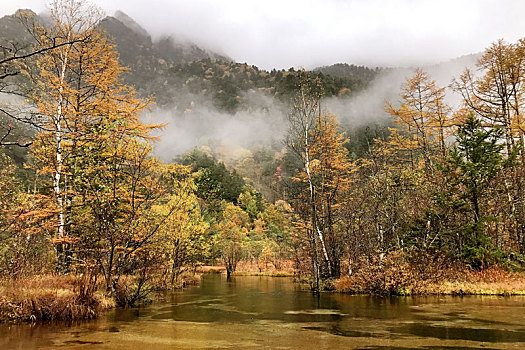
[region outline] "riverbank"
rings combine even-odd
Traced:
[[[295,276],[294,263],[290,260],[285,260],[276,266],[270,263],[257,263],[253,261],[243,261],[239,262],[233,276],[256,276],[279,277],[291,277]],[[213,266],[199,266],[196,271],[199,273],[226,273],[226,268],[221,265],[217,265]]]
[[[63,276],[49,274],[17,279],[5,279],[1,281],[0,290],[0,322],[30,322],[39,320],[43,321],[66,320],[80,320],[93,319],[99,316],[102,312],[115,306],[114,300],[106,296],[103,292],[96,290],[87,290],[82,276],[68,275]]]
[[[87,349],[92,350],[167,349],[312,349],[429,349],[525,349],[523,326],[525,322],[525,305],[522,297],[460,297],[444,296],[381,298],[362,296],[351,296],[339,293],[323,293],[318,297],[314,297],[288,278],[277,278],[258,276],[234,277],[232,282],[227,282],[225,274],[210,273],[203,275],[201,286],[184,292],[168,293],[166,299],[132,310],[117,308],[93,322],[56,322],[31,325],[0,325],[0,349]]]
[[[119,305],[126,305],[120,300],[126,300],[136,287],[133,278],[122,278],[119,284],[119,290],[111,297],[106,291],[105,284],[99,279],[89,279],[82,275],[64,275],[46,274],[16,279],[0,279],[0,323],[11,322],[58,321],[69,321],[86,320],[98,318],[102,313]],[[187,286],[192,286],[200,284],[200,276],[186,273],[179,277],[175,285],[170,287],[170,289],[181,289]],[[147,296],[146,300],[155,299],[158,291],[164,291],[168,289],[165,285],[151,286],[151,292]]]
[[[408,295],[491,295],[500,296],[525,295],[525,272],[510,272],[498,267],[495,267],[481,271],[460,270],[451,268],[439,272],[439,276],[430,276],[426,278],[414,279],[412,271],[386,271],[382,273],[372,273],[366,274],[358,273],[351,277],[346,276],[334,281],[330,287],[337,292],[352,294]]]
[[[66,321],[94,319],[100,316],[103,312],[116,306],[115,300],[106,294],[103,287],[99,284],[95,289],[85,290],[86,282],[82,276],[68,275],[64,276],[50,274],[18,279],[8,279],[0,280],[0,322]],[[497,295],[502,296],[525,295],[525,273],[506,271],[500,268],[493,268],[482,271],[473,271],[453,269],[444,270],[437,276],[415,279],[412,272],[385,270],[381,273],[356,273],[351,277],[343,277],[325,285],[325,289],[341,293],[373,295]],[[249,276],[286,277],[294,275],[293,264],[287,261],[277,269],[273,266],[262,266],[249,262],[241,262],[234,276]],[[197,269],[197,273],[224,273],[224,266],[202,266]],[[199,284],[200,280],[199,276],[181,276],[181,287]]]
[[[442,268],[441,270],[425,271],[418,270],[405,266],[399,267],[387,266],[383,270],[376,268],[356,273],[351,277],[345,276],[334,281],[329,281],[324,284],[324,290],[348,294],[375,295],[489,295],[499,296],[525,295],[525,272],[511,272],[499,267],[495,267],[479,271],[471,271],[466,268],[452,267]],[[293,261],[285,261],[277,268],[272,264],[263,265],[248,261],[239,263],[233,276],[296,277]],[[197,269],[197,273],[226,273],[225,266],[202,266]]]

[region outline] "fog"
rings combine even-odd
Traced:
[[[512,42],[525,33],[525,23],[516,17],[525,10],[525,2],[506,0],[450,1],[403,0],[399,1],[358,0],[241,2],[227,0],[219,2],[208,0],[193,1],[165,0],[137,1],[93,0],[108,13],[121,9],[135,20],[156,38],[169,34],[181,41],[188,40],[202,47],[228,56],[237,61],[256,65],[264,69],[296,67],[310,68],[342,62],[366,65],[396,67],[380,74],[367,89],[349,98],[330,98],[323,101],[323,108],[335,114],[345,127],[354,127],[385,120],[389,117],[383,109],[387,100],[397,105],[400,87],[413,72],[415,66],[423,67],[440,86],[446,86],[467,67],[473,67],[478,56],[465,54],[480,52],[493,41],[501,37]],[[184,111],[174,108],[156,107],[142,117],[147,122],[168,124],[158,135],[161,139],[154,146],[155,154],[168,161],[197,146],[206,145],[218,152],[235,156],[236,152],[260,145],[280,148],[287,129],[287,107],[270,97],[258,92],[249,92],[242,96],[249,108],[233,115],[217,111],[210,101],[178,91],[185,99],[196,103]],[[9,14],[20,8],[30,8],[37,12],[45,11],[44,2],[35,0],[14,0],[0,7],[1,14]],[[446,101],[453,107],[459,107],[460,98],[448,88]],[[498,16],[493,15],[497,4]]]
[[[341,62],[372,66],[405,66],[433,64],[471,53],[479,52],[500,37],[512,42],[525,35],[525,22],[521,18],[525,10],[525,1],[511,0],[342,0],[278,0],[256,1],[228,0],[197,0],[193,1],[173,0],[93,0],[110,15],[120,8],[156,37],[171,35],[181,40],[189,40],[206,49],[210,49],[226,55],[240,62],[247,62],[266,69],[297,67],[309,68]],[[10,14],[19,8],[31,8],[38,12],[45,9],[46,0],[13,0],[1,2],[0,15]]]
[[[201,96],[186,95],[185,99],[196,101],[195,107],[184,111],[158,108],[145,115],[144,121],[156,123],[164,123],[168,125],[158,134],[162,139],[155,144],[155,154],[169,162],[179,155],[193,148],[205,145],[218,152],[218,156],[233,158],[237,155],[242,156],[241,150],[250,149],[256,146],[264,146],[279,149],[284,146],[283,141],[288,128],[288,106],[260,92],[251,91],[241,97],[249,108],[233,115],[217,111],[209,101],[203,100]],[[327,98],[322,101],[322,109],[336,115],[343,128],[353,128],[374,123],[383,123],[390,118],[384,108],[387,101],[398,106],[400,88],[404,82],[414,74],[415,68],[399,68],[386,71],[378,76],[369,87],[353,96],[345,98]],[[470,55],[436,65],[422,67],[439,86],[446,88],[446,103],[455,109],[461,105],[461,97],[448,87],[454,77],[458,77],[466,68],[474,68],[478,55]]]
[[[346,127],[356,127],[367,124],[378,122],[383,122],[390,117],[385,110],[386,103],[389,102],[396,106],[400,105],[400,99],[399,95],[401,87],[407,79],[411,78],[415,71],[416,67],[409,67],[407,68],[399,68],[387,70],[378,76],[371,84],[368,88],[349,98],[331,98],[324,101],[324,107],[329,111],[336,115],[342,124]],[[438,64],[429,66],[418,66],[430,75],[431,79],[435,80],[438,87],[444,87],[446,92],[445,101],[448,105],[454,109],[460,108],[462,102],[461,96],[450,88],[451,81],[458,76],[467,68],[475,71],[476,67],[475,64],[480,55],[469,55]]]
[[[253,91],[243,96],[250,108],[238,112],[233,115],[215,109],[200,96],[190,96],[186,97],[199,102],[191,109],[180,111],[176,109],[156,108],[142,117],[144,121],[150,123],[166,123],[165,127],[156,134],[161,138],[154,146],[154,153],[165,161],[170,161],[185,152],[199,146],[210,146],[220,158],[228,155],[232,157],[241,150],[261,146],[279,148],[283,146],[282,141],[287,130],[287,114],[286,107],[270,97]]]

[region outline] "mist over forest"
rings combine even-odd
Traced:
[[[219,157],[228,158],[244,149],[256,147],[269,147],[278,151],[284,147],[282,140],[287,131],[288,109],[288,100],[294,88],[292,79],[284,77],[294,73],[295,69],[267,71],[248,64],[235,62],[226,56],[198,46],[186,40],[178,40],[172,35],[156,33],[154,38],[130,16],[119,10],[112,16],[108,16],[101,21],[100,26],[116,42],[122,64],[130,69],[124,76],[124,81],[135,87],[142,97],[154,96],[155,105],[142,116],[146,122],[167,124],[162,130],[157,132],[161,140],[153,145],[155,154],[166,161],[170,161],[195,147],[210,146],[221,150]],[[328,90],[322,104],[323,109],[338,116],[343,128],[349,133],[358,128],[379,124],[388,124],[389,116],[385,111],[385,101],[399,101],[399,88],[416,67],[388,68],[357,66],[345,63],[336,63],[330,66],[316,67],[312,72],[326,76]],[[480,54],[472,54],[442,63],[424,67],[440,86],[446,86],[466,68],[473,68]],[[18,39],[23,30],[19,23],[14,23],[11,15],[2,19],[6,28],[19,27],[17,31],[3,33],[5,39]],[[461,100],[457,95],[447,93],[447,102],[458,105]],[[40,16],[45,20],[47,16],[44,11]]]
[[[123,64],[131,68],[131,73],[125,80],[135,86],[143,96],[154,95],[157,103],[145,117],[148,121],[166,123],[166,128],[159,134],[164,136],[155,146],[155,154],[168,161],[195,147],[204,146],[221,146],[222,152],[234,153],[239,149],[265,145],[279,150],[283,147],[282,140],[287,128],[288,102],[293,86],[292,79],[282,78],[295,69],[266,71],[255,66],[235,62],[228,58],[188,42],[178,42],[171,36],[161,36],[153,41],[147,31],[120,10],[114,16],[104,19],[101,26],[113,37],[118,45]],[[316,74],[325,74],[327,78],[328,92],[321,107],[337,115],[343,127],[350,131],[356,128],[379,123],[387,123],[389,117],[384,109],[386,101],[397,101],[401,84],[413,73],[415,67],[399,68],[371,68],[341,63],[313,69]],[[425,68],[440,85],[446,86],[466,68],[473,68],[479,55],[470,55]],[[458,105],[461,98],[448,93],[448,102]]]

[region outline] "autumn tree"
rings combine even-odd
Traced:
[[[338,129],[339,125],[334,115],[328,114],[322,114],[316,120],[316,143],[312,145],[313,170],[318,199],[318,221],[317,225],[325,238],[325,242],[329,259],[329,277],[337,278],[341,275],[340,262],[344,252],[343,235],[341,224],[345,219],[341,212],[341,208],[346,205],[350,197],[351,173],[357,170],[356,165],[350,162],[348,152],[345,146],[347,140]]]
[[[498,40],[485,50],[482,56],[477,63],[477,69],[479,76],[467,68],[459,78],[454,80],[452,85],[455,90],[461,94],[466,105],[489,126],[503,128],[507,153],[511,153],[516,144],[523,144],[523,133],[520,129],[523,94],[523,75],[525,60],[523,49],[525,42],[521,40],[514,44],[509,44],[502,40]]]
[[[169,170],[170,178],[168,182],[170,188],[167,202],[155,205],[152,209],[162,217],[172,212],[161,227],[156,239],[156,245],[160,254],[161,266],[166,272],[169,286],[175,287],[179,281],[179,276],[185,271],[196,266],[208,257],[211,246],[207,236],[209,229],[209,224],[204,221],[200,211],[198,199],[194,193],[195,187],[189,168],[181,166],[174,166]]]
[[[291,209],[284,201],[280,201],[275,204],[265,203],[263,208],[257,211],[256,216],[252,220],[251,230],[248,233],[248,239],[247,244],[249,248],[250,259],[255,259],[256,263],[264,262],[266,268],[271,262],[277,270],[281,269],[283,261],[291,257],[291,240],[290,233],[291,227],[290,219],[282,205],[290,211]]]
[[[248,214],[239,207],[232,204],[227,204],[224,208],[222,214],[223,219],[215,225],[214,229],[217,233],[217,243],[216,247],[221,258],[225,265],[228,279],[235,271],[238,263],[243,257],[246,251],[244,245],[249,229],[250,222]]]
[[[441,88],[437,87],[436,82],[430,78],[428,74],[421,69],[417,69],[412,77],[407,79],[401,89],[400,97],[402,98],[400,107],[396,108],[390,103],[388,103],[386,109],[391,115],[396,123],[405,129],[408,138],[406,147],[410,150],[410,156],[413,163],[415,156],[414,151],[417,150],[422,154],[427,168],[434,168],[434,159],[438,150],[443,160],[447,152],[445,143],[446,139],[450,134],[450,129],[453,125],[449,117],[450,109],[444,101],[445,93],[445,88]]]
[[[109,158],[105,152],[112,152],[114,159],[127,160],[117,152],[126,144],[133,146],[131,139],[148,139],[151,128],[138,122],[139,113],[148,105],[148,101],[143,101],[135,98],[133,90],[121,84],[118,76],[125,70],[119,64],[115,48],[96,27],[97,22],[100,17],[98,9],[80,2],[63,0],[52,3],[51,17],[53,21],[50,29],[41,29],[40,44],[46,48],[50,43],[73,42],[73,44],[60,46],[39,58],[38,65],[41,70],[37,80],[32,99],[37,106],[42,120],[42,128],[32,149],[34,158],[40,173],[49,175],[52,180],[52,191],[55,202],[57,219],[55,240],[59,270],[67,272],[71,263],[73,237],[70,231],[74,229],[73,209],[82,203],[75,202],[81,198],[77,194],[85,191],[85,174],[96,158]]]
[[[420,216],[429,202],[428,195],[429,191],[428,182],[425,175],[425,161],[421,158],[410,158],[410,149],[407,150],[406,138],[394,129],[389,137],[385,140],[377,139],[371,148],[369,158],[358,161],[361,165],[355,177],[355,184],[352,188],[354,196],[351,204],[356,214],[349,213],[350,218],[354,218],[355,222],[348,222],[352,226],[347,230],[361,236],[364,232],[369,232],[365,240],[361,240],[359,249],[364,253],[368,260],[372,260],[377,256],[380,263],[389,252],[401,249],[410,241],[407,234],[412,218]],[[348,239],[354,240],[353,236]]]
[[[304,224],[303,229],[307,231],[311,243],[312,265],[314,284],[314,290],[318,291],[320,275],[326,278],[340,277],[340,261],[344,252],[343,235],[339,225],[343,217],[338,214],[343,202],[347,201],[349,193],[350,173],[355,169],[349,160],[348,152],[345,146],[347,141],[338,129],[339,126],[334,116],[321,111],[320,102],[320,92],[315,81],[306,80],[300,90],[290,117],[290,129],[288,141],[289,148],[302,160],[302,168],[296,176],[295,180],[304,185],[304,190],[298,198],[308,205],[296,207],[307,209],[304,217],[309,219]],[[323,259],[323,264],[319,260],[320,255]]]
[[[476,71],[467,70],[457,79],[453,81],[452,87],[462,95],[466,108],[478,118],[484,126],[503,130],[502,139],[505,145],[507,156],[511,157],[516,152],[519,156],[519,160],[502,179],[505,184],[508,199],[507,203],[510,213],[509,218],[513,223],[511,230],[515,233],[516,238],[520,245],[520,251],[525,251],[522,242],[525,236],[525,207],[522,199],[524,195],[525,185],[525,178],[523,168],[525,158],[524,147],[525,131],[523,127],[523,105],[525,89],[524,83],[525,71],[525,38],[513,43],[508,43],[503,40],[496,41],[484,51],[482,57],[477,61]]]
[[[296,96],[292,110],[289,116],[289,130],[288,137],[286,141],[288,146],[301,161],[306,176],[307,194],[305,199],[308,204],[306,208],[309,212],[306,216],[310,220],[310,225],[305,225],[304,228],[308,233],[310,244],[312,266],[313,286],[314,291],[319,292],[320,284],[320,271],[319,250],[318,246],[320,241],[322,249],[323,255],[328,267],[330,264],[323,234],[318,227],[317,208],[316,204],[317,198],[312,171],[312,147],[315,142],[315,132],[316,120],[321,113],[320,100],[322,93],[319,80],[310,80],[306,74],[300,82],[298,95]]]
[[[46,47],[52,42],[70,42],[76,39],[80,40],[74,45],[63,45],[39,58],[38,65],[41,69],[37,79],[32,100],[37,105],[42,121],[42,131],[38,136],[38,141],[33,148],[35,156],[41,163],[41,172],[52,177],[52,189],[56,205],[57,221],[55,239],[59,271],[68,272],[71,254],[70,249],[68,208],[72,204],[67,189],[73,181],[67,179],[70,171],[74,171],[69,162],[81,137],[85,137],[86,133],[81,130],[98,117],[94,102],[104,93],[98,85],[104,81],[102,77],[108,74],[109,70],[100,70],[96,65],[106,65],[110,62],[117,63],[115,55],[100,42],[102,36],[94,30],[98,17],[96,9],[75,1],[54,1],[52,5],[51,12],[52,24],[49,30],[41,29],[39,40],[41,46]]]
[[[0,230],[0,275],[8,274],[12,277],[17,277],[24,274],[30,264],[28,251],[33,243],[36,247],[34,237],[19,229],[21,218],[23,211],[20,210],[21,204],[21,192],[20,184],[15,177],[15,171],[16,167],[8,156],[0,153],[0,224],[2,228]]]
[[[15,97],[26,97],[31,95],[32,88],[31,79],[36,69],[36,60],[40,57],[65,46],[70,46],[82,40],[82,37],[71,38],[71,40],[41,41],[44,28],[37,22],[33,12],[26,10],[18,10],[14,16],[18,21],[17,28],[20,32],[21,39],[20,41],[9,38],[3,38],[0,44],[0,92]],[[8,103],[4,101],[0,105],[0,115],[2,122],[0,137],[0,146],[15,146],[25,148],[32,144],[31,137],[35,129],[42,127],[40,122],[27,107],[20,103]]]

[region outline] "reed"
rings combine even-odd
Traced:
[[[101,312],[114,306],[114,302],[103,293],[96,282],[93,287],[88,284],[94,282],[89,280],[84,276],[64,275],[40,275],[18,279],[2,279],[0,287],[0,322],[19,321],[37,321],[93,319],[97,317]]]

